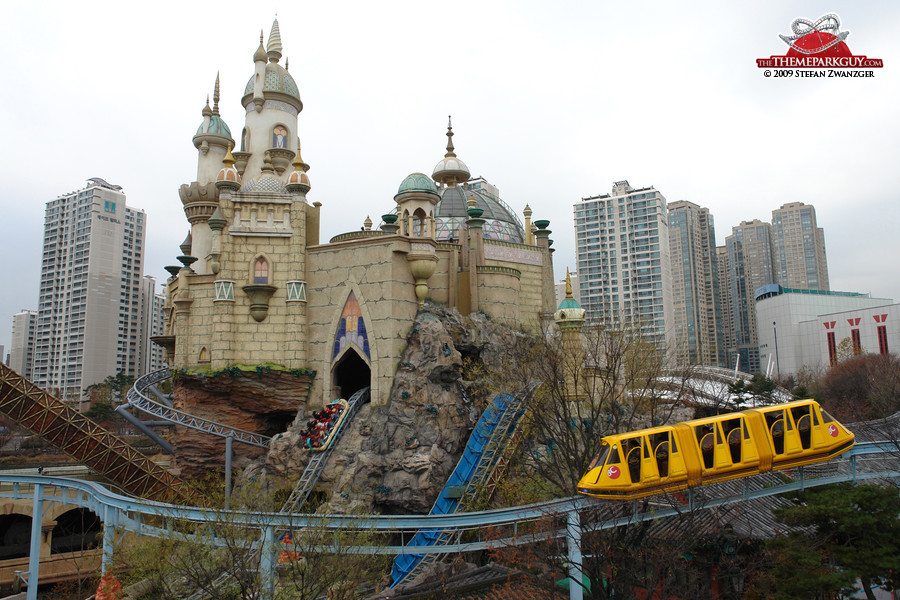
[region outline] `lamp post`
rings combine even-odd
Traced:
[[[776,369],[777,377],[780,381],[780,369],[778,352],[777,343],[777,332],[776,321],[773,321],[774,342],[775,346]]]

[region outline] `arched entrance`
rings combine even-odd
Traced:
[[[338,397],[347,399],[360,389],[370,386],[371,374],[370,367],[353,348],[349,348],[333,367],[332,385],[334,394]]]
[[[0,515],[0,560],[16,558],[20,558],[28,556],[30,540],[31,518],[23,514],[13,513],[11,514]]]
[[[56,518],[56,524],[52,531],[51,544],[51,553],[77,552],[96,547],[102,535],[102,523],[96,514],[86,508],[76,508],[63,513]]]

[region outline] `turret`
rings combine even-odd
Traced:
[[[219,115],[220,81],[217,73],[213,95],[213,105],[211,109],[208,100],[201,112],[203,120],[193,138],[193,143],[198,151],[197,177],[195,181],[180,187],[179,193],[186,216],[191,225],[192,246],[188,255],[200,259],[194,267],[197,273],[207,273],[207,264],[205,259],[210,253],[212,242],[212,234],[207,222],[218,207],[218,196],[215,184],[219,171],[224,167],[224,161],[229,150],[234,144],[229,127]]]
[[[253,55],[254,72],[247,84],[241,101],[246,110],[246,119],[241,138],[240,152],[235,153],[237,168],[245,182],[252,180],[260,173],[267,153],[276,174],[286,179],[291,172],[290,168],[299,139],[297,132],[297,117],[302,108],[302,103],[296,83],[287,70],[278,63],[282,56],[282,45],[277,18],[273,23],[267,46],[263,46],[263,37],[261,33],[259,46]]]

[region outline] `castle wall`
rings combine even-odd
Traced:
[[[371,366],[371,402],[382,405],[387,402],[399,358],[406,343],[405,338],[418,310],[414,283],[406,258],[410,246],[409,239],[387,235],[384,239],[367,238],[309,248],[308,277],[309,317],[309,365],[318,372],[311,397],[323,403],[334,399],[336,391],[332,377],[334,342],[342,311],[350,292],[354,292],[364,319],[369,341],[370,359],[358,352]]]
[[[279,364],[289,369],[309,368],[307,340],[307,302],[288,300],[287,281],[306,281],[306,212],[316,210],[305,203],[282,196],[276,199],[256,194],[231,195],[223,192],[220,197],[220,212],[233,225],[219,235],[221,254],[218,273],[206,275],[180,273],[177,282],[169,285],[170,298],[175,300],[176,368],[218,370],[236,363],[252,365],[268,362]],[[264,320],[257,322],[250,314],[250,298],[243,288],[254,283],[253,263],[260,256],[265,257],[269,264],[268,281],[275,289],[268,302],[268,310]],[[230,283],[233,291],[230,298],[221,295],[217,300],[217,283]],[[207,348],[208,354],[201,359],[202,348]],[[235,222],[236,212],[240,212],[242,220]]]
[[[480,284],[487,278],[491,289],[486,288],[481,294],[491,294],[492,300],[482,296],[481,305],[483,311],[499,318],[501,314],[495,314],[491,304],[499,301],[501,305],[507,303],[499,288],[508,284],[508,292],[517,302],[517,311],[504,306],[502,310],[505,314],[515,314],[515,324],[533,331],[540,331],[540,314],[546,310],[543,291],[546,286],[545,278],[548,270],[544,264],[549,261],[549,254],[538,246],[525,245],[488,239],[484,241],[485,266],[517,270],[520,276],[514,284],[509,277],[487,273],[478,275]]]

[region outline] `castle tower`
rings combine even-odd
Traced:
[[[261,174],[265,162],[265,155],[269,155],[274,170],[279,176],[287,170],[295,156],[293,149],[298,146],[297,118],[303,107],[297,84],[287,70],[279,64],[282,54],[282,44],[277,18],[273,23],[267,45],[263,47],[263,33],[260,34],[260,44],[253,56],[254,72],[247,84],[241,102],[246,111],[245,125],[241,134],[240,151],[234,153],[237,168],[245,182]]]
[[[203,274],[208,273],[207,260],[212,246],[212,233],[208,224],[209,219],[218,207],[218,195],[214,185],[217,174],[223,166],[223,160],[227,152],[234,144],[229,128],[219,114],[220,82],[217,74],[213,96],[214,107],[210,108],[208,100],[202,111],[203,120],[193,138],[193,142],[198,151],[197,179],[190,184],[182,185],[179,191],[185,214],[191,226],[191,236],[192,244],[188,254],[198,259],[194,267],[196,272]]]
[[[562,342],[566,392],[568,399],[573,400],[578,399],[584,395],[584,390],[579,391],[578,383],[583,363],[584,355],[581,340],[581,332],[585,319],[586,312],[574,298],[573,295],[570,275],[567,268],[566,283],[566,297],[560,304],[558,309],[554,315],[554,319],[560,331]]]

